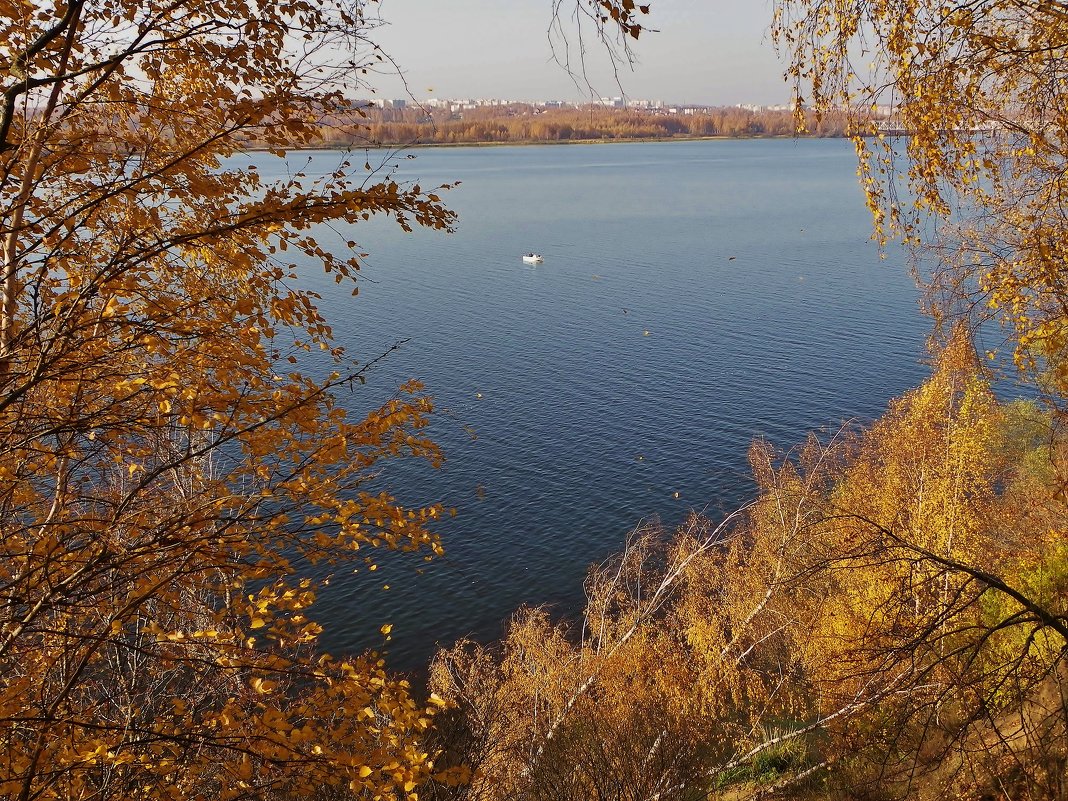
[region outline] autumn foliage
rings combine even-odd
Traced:
[[[296,798],[338,790],[378,797],[405,796],[434,770],[421,739],[437,706],[418,703],[375,655],[336,661],[316,650],[319,626],[308,615],[316,586],[297,575],[302,565],[369,561],[368,548],[439,551],[431,526],[439,508],[406,506],[366,482],[371,467],[393,457],[441,458],[421,432],[433,407],[414,382],[362,418],[350,418],[333,402],[336,389],[358,387],[364,371],[332,343],[330,328],[295,272],[314,263],[350,287],[360,266],[356,246],[327,252],[315,239],[321,223],[344,226],[376,214],[392,214],[400,224],[447,228],[452,220],[432,193],[367,178],[363,166],[339,158],[336,171],[267,182],[238,150],[253,135],[277,152],[312,141],[320,115],[336,107],[362,57],[366,29],[361,2],[252,4],[240,0],[121,3],[58,0],[53,4],[0,4],[5,71],[0,92],[0,235],[3,293],[0,321],[0,797],[15,799]],[[323,352],[327,361],[307,361],[308,351]]]
[[[678,110],[638,110],[597,106],[540,109],[529,104],[509,104],[453,110],[425,109],[417,105],[400,108],[362,107],[360,127],[325,120],[319,131],[323,145],[339,147],[383,145],[515,144],[603,141],[658,140],[678,138],[792,136],[796,130],[796,119],[791,111],[757,111],[736,107]],[[814,115],[805,131],[809,136],[845,136],[848,122],[844,114],[827,114],[817,120]]]
[[[1004,346],[1019,367],[1033,375],[1040,372],[1049,397],[1059,403],[1068,395],[1065,367],[1064,232],[1067,226],[1063,165],[1068,152],[1068,93],[1064,79],[1064,56],[1068,41],[1068,12],[1063,3],[1044,0],[993,0],[981,3],[949,3],[921,0],[864,2],[812,0],[779,0],[774,33],[787,59],[796,94],[816,109],[851,108],[862,114],[871,102],[892,105],[896,126],[910,135],[860,139],[872,130],[861,118],[851,121],[861,159],[862,180],[880,239],[895,235],[923,253],[937,252],[936,266],[929,272],[931,309],[942,319],[996,320],[1009,334]]]
[[[1064,526],[1064,510],[1035,492],[1035,456],[1047,449],[1049,418],[1029,404],[1002,405],[993,397],[965,337],[949,342],[929,382],[901,398],[871,430],[816,437],[789,455],[758,442],[750,454],[760,493],[753,503],[716,525],[696,516],[674,533],[647,526],[636,531],[621,554],[590,570],[585,616],[572,626],[554,623],[543,610],[524,610],[516,616],[499,652],[466,642],[438,655],[431,686],[454,706],[441,718],[437,736],[448,754],[477,768],[462,798],[613,799],[749,797],[983,798],[995,786],[1014,798],[1063,798],[1068,716],[1062,688],[1067,678],[1064,551],[1054,528]]]
[[[544,610],[521,610],[498,649],[467,642],[438,654],[431,685],[450,702],[435,735],[447,758],[476,767],[471,785],[445,794],[476,799],[855,798],[1068,799],[1068,512],[1065,495],[1065,413],[1064,168],[1067,115],[1063,71],[1068,17],[1062,3],[1015,0],[969,3],[780,1],[774,27],[799,99],[820,113],[847,108],[877,240],[897,236],[914,252],[936,325],[930,380],[899,399],[872,426],[812,437],[787,454],[759,441],[749,454],[758,491],[753,503],[716,524],[695,516],[674,533],[647,526],[636,531],[621,554],[590,570],[585,614],[578,623],[554,622]],[[1034,401],[1001,402],[991,388],[990,320],[1000,322],[1019,377],[1034,389]],[[891,104],[897,137],[886,135],[867,117],[872,104]]]
[[[424,430],[433,406],[415,381],[353,419],[334,400],[338,389],[358,391],[367,370],[340,350],[297,271],[316,266],[350,288],[361,265],[357,242],[327,248],[317,235],[385,213],[403,226],[451,227],[436,191],[400,185],[339,153],[335,170],[267,181],[242,149],[255,142],[276,155],[354,130],[371,140],[418,141],[425,119],[367,119],[351,101],[376,58],[363,2],[57,2],[0,6],[0,477],[0,797],[16,799],[290,799],[294,798],[655,799],[798,797],[1062,799],[1068,797],[1068,568],[1064,402],[1068,395],[1064,231],[1065,96],[1062,71],[1068,16],[1060,3],[1014,0],[956,4],[781,0],[775,26],[799,94],[819,111],[860,109],[852,120],[877,233],[938,254],[929,299],[940,326],[931,377],[865,430],[848,426],[784,454],[759,441],[749,454],[757,489],[752,503],[717,522],[694,516],[676,531],[639,527],[619,554],[589,571],[585,614],[569,624],[540,609],[520,610],[498,646],[461,641],[435,657],[425,703],[373,653],[337,659],[320,652],[310,567],[363,568],[380,548],[437,554],[436,506],[406,505],[369,480],[386,459],[442,459]],[[434,140],[604,137],[605,125],[515,113],[504,124],[478,118],[440,121]],[[972,337],[989,315],[1004,323],[1009,351],[1044,403],[998,401]],[[577,0],[602,40],[638,40],[650,9],[627,0]],[[908,140],[868,139],[868,106],[890,93]],[[683,132],[627,114],[611,118],[612,137]],[[871,73],[852,69],[859,39],[875,48]],[[717,121],[692,118],[687,134],[728,133]]]

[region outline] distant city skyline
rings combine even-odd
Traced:
[[[553,58],[549,29],[552,22],[552,0],[524,0],[506,5],[488,0],[380,0],[381,14],[386,24],[370,37],[403,69],[403,79],[386,71],[370,80],[381,98],[490,97],[523,100],[590,100],[591,94],[579,74],[577,83]],[[789,100],[789,89],[782,77],[783,68],[772,47],[768,30],[772,15],[771,0],[652,0],[652,12],[646,23],[659,32],[643,34],[634,44],[635,68],[621,68],[618,80],[626,97],[705,105],[780,104]],[[588,28],[585,73],[595,97],[620,95],[606,54],[591,38]],[[561,22],[570,39],[572,64],[578,60],[577,22],[566,16]],[[571,0],[563,0],[564,14],[572,10]],[[552,40],[559,52],[562,42],[557,36]]]
[[[573,101],[553,98],[501,98],[479,97],[450,97],[438,96],[391,98],[378,95],[370,98],[359,98],[358,102],[366,102],[380,109],[410,109],[420,107],[426,109],[449,109],[454,111],[468,109],[518,106],[546,110],[564,108],[581,109],[591,105],[598,105],[610,108],[671,113],[693,113],[708,109],[738,108],[753,112],[768,111],[793,111],[794,103],[771,104],[737,103],[730,104],[722,103],[713,104],[678,102],[668,102],[657,99],[616,96],[590,97]],[[876,106],[872,109],[886,117],[892,112],[889,106]]]

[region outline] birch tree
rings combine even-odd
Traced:
[[[401,226],[450,227],[452,218],[434,193],[398,183],[343,155],[323,174],[296,172],[277,182],[262,176],[243,149],[245,141],[265,142],[273,158],[312,142],[323,117],[360,119],[351,99],[380,57],[368,37],[375,23],[363,1],[254,3],[241,0],[0,2],[0,610],[0,796],[16,799],[309,797],[336,788],[358,795],[403,797],[432,773],[432,757],[419,746],[435,705],[418,704],[375,656],[332,660],[314,647],[321,629],[308,615],[316,586],[298,575],[298,564],[374,561],[367,549],[441,550],[431,529],[438,506],[408,507],[365,481],[382,460],[411,455],[437,463],[441,455],[422,432],[433,406],[414,382],[365,416],[349,417],[334,399],[338,390],[359,388],[365,369],[340,350],[295,265],[315,265],[352,290],[360,264],[359,245],[327,249],[317,238],[324,225],[346,228],[375,214],[392,215]],[[315,376],[301,369],[306,351],[324,351],[331,366]]]

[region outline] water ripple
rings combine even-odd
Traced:
[[[746,464],[747,445],[758,436],[792,447],[810,430],[876,416],[889,399],[920,381],[926,370],[919,361],[927,324],[918,314],[916,291],[893,249],[880,262],[856,183],[854,155],[848,142],[755,140],[546,148],[445,149],[425,151],[399,165],[399,177],[428,184],[463,180],[445,199],[460,213],[460,231],[451,237],[421,230],[407,236],[384,220],[338,232],[371,253],[357,300],[339,294],[313,269],[305,280],[324,295],[323,307],[349,352],[371,357],[402,338],[409,342],[373,373],[367,387],[345,400],[357,414],[385,398],[399,382],[416,375],[426,383],[443,411],[431,428],[449,457],[441,472],[415,464],[387,465],[382,483],[411,502],[441,501],[459,511],[441,527],[448,555],[429,564],[412,558],[386,558],[378,572],[336,575],[316,606],[331,649],[349,651],[381,644],[377,626],[393,621],[392,664],[417,669],[436,645],[463,635],[493,636],[521,603],[553,602],[563,612],[577,608],[585,568],[619,547],[626,531],[642,517],[677,521],[690,509],[728,510],[753,492]],[[519,257],[532,249],[546,256],[543,265],[524,265]]]

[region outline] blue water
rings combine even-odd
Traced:
[[[398,177],[428,186],[461,180],[445,201],[461,216],[457,233],[403,232],[385,220],[338,232],[369,253],[356,299],[310,269],[306,280],[320,290],[337,339],[356,358],[367,359],[407,339],[345,404],[364,412],[410,376],[424,380],[440,411],[431,432],[447,453],[440,472],[418,463],[388,464],[379,480],[409,503],[443,502],[458,514],[440,525],[447,555],[426,565],[419,559],[389,559],[376,573],[338,573],[323,591],[315,613],[327,627],[326,646],[337,653],[381,645],[380,624],[394,623],[389,662],[397,669],[419,669],[436,646],[467,634],[490,639],[522,603],[552,603],[563,615],[578,609],[586,567],[620,547],[628,530],[644,518],[676,523],[693,507],[715,515],[752,495],[745,450],[755,437],[790,448],[811,430],[877,416],[890,398],[919,383],[928,371],[921,361],[928,322],[918,313],[916,290],[897,249],[880,259],[857,180],[852,145],[842,140],[746,140],[549,147],[464,148],[418,151],[416,159],[394,158]],[[316,153],[309,168],[330,170],[339,155]],[[534,249],[545,256],[543,265],[525,265],[520,256]]]

